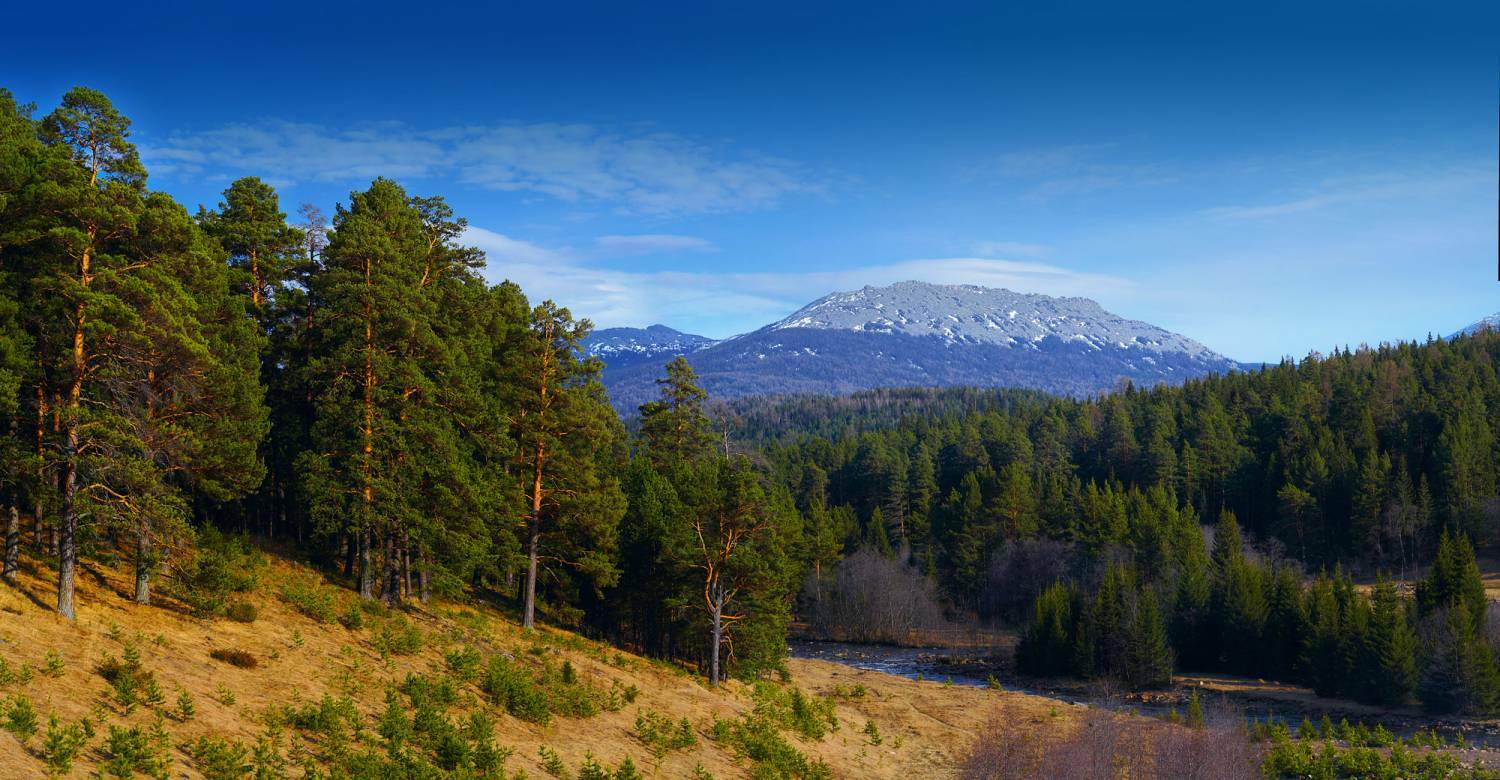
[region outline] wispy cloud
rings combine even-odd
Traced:
[[[642,214],[743,211],[770,208],[787,196],[822,192],[826,188],[818,178],[794,162],[667,132],[614,130],[586,124],[526,123],[420,129],[396,122],[370,123],[346,128],[273,120],[252,124],[235,124],[194,133],[175,133],[141,151],[158,175],[226,178],[255,174],[287,185],[302,181],[358,183],[380,175],[402,178],[450,177],[465,184],[494,190],[538,193],[565,201],[608,204],[625,211]]]
[[[913,279],[937,283],[964,283],[1057,295],[1113,297],[1131,292],[1134,284],[1118,277],[1078,272],[1056,265],[978,257],[922,258],[829,271],[746,273],[720,272],[634,271],[600,267],[568,247],[551,249],[480,228],[471,228],[465,240],[487,251],[489,258],[488,274],[492,281],[508,278],[520,284],[535,300],[551,299],[587,315],[600,326],[640,326],[660,322],[718,337],[752,329],[784,316],[825,293]]]
[[[1204,210],[1203,215],[1214,219],[1227,220],[1260,220],[1281,217],[1346,205],[1398,199],[1439,197],[1478,187],[1493,187],[1493,167],[1489,164],[1476,163],[1444,169],[1381,173],[1328,179],[1304,190],[1293,197],[1265,204],[1216,207]]]
[[[1042,244],[1007,241],[996,241],[988,240],[974,243],[970,251],[977,255],[985,257],[1006,256],[1012,256],[1035,257],[1044,255],[1052,251],[1052,247]]]
[[[1103,143],[1059,146],[1020,150],[1004,153],[976,165],[967,172],[968,178],[976,180],[993,179],[1021,183],[1024,187],[1023,194],[1027,199],[1040,200],[1120,188],[1157,185],[1174,181],[1177,176],[1172,170],[1158,164],[1126,163],[1111,159],[1117,144]]]
[[[595,239],[595,243],[602,251],[623,254],[652,254],[682,252],[711,252],[719,249],[711,242],[700,237],[670,234],[640,234],[636,235],[611,235],[601,236]]]

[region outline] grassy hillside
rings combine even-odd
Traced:
[[[1066,721],[1072,709],[1040,697],[903,680],[817,661],[789,660],[790,681],[712,690],[690,672],[549,628],[528,636],[508,616],[488,607],[439,602],[398,612],[365,606],[306,567],[272,556],[256,569],[253,588],[234,597],[233,618],[196,618],[186,604],[166,597],[148,608],[126,599],[131,583],[124,572],[86,565],[76,625],[52,613],[52,571],[27,569],[16,587],[0,587],[0,714],[0,763],[11,776],[44,776],[72,734],[81,745],[67,776],[82,777],[113,769],[177,777],[248,777],[248,768],[282,767],[280,775],[431,776],[448,766],[458,775],[550,777],[561,763],[568,777],[588,777],[590,759],[615,777],[627,758],[642,777],[744,776],[937,777],[953,774],[983,724],[998,716],[1017,724]],[[24,699],[36,713],[37,732],[22,740],[27,731]]]

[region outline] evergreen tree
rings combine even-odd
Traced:
[[[201,213],[199,219],[205,230],[217,240],[229,254],[229,265],[246,276],[242,284],[248,292],[252,311],[258,317],[265,318],[303,249],[304,238],[300,231],[288,225],[274,189],[254,176],[235,180],[223,194],[224,200],[216,211]]]
[[[1031,620],[1017,648],[1016,657],[1019,668],[1027,674],[1046,676],[1062,675],[1074,671],[1072,660],[1072,639],[1070,634],[1074,633],[1073,596],[1063,583],[1054,583],[1040,594],[1035,601]]]
[[[1172,656],[1165,624],[1158,606],[1155,595],[1150,588],[1143,588],[1138,598],[1130,638],[1126,679],[1133,687],[1140,688],[1162,687],[1170,684],[1172,676]]]
[[[534,308],[512,367],[514,395],[513,437],[517,444],[517,470],[526,504],[524,547],[527,561],[523,595],[523,626],[534,627],[539,570],[544,562],[553,562],[584,575],[598,585],[609,585],[617,574],[613,564],[613,546],[621,510],[617,480],[601,467],[598,450],[619,434],[610,423],[618,424],[598,383],[599,361],[580,359],[580,344],[592,328],[587,320],[575,321],[569,311],[548,301]]]
[[[1405,704],[1415,691],[1417,682],[1417,641],[1406,616],[1404,606],[1393,582],[1382,578],[1376,585],[1372,593],[1373,608],[1366,638],[1364,666],[1367,671],[1364,699],[1388,706],[1399,706]]]
[[[666,377],[656,381],[661,390],[661,398],[640,406],[640,434],[653,463],[661,467],[702,457],[714,446],[708,418],[703,408],[708,395],[697,383],[696,375],[684,357],[679,356],[666,366]]]
[[[143,267],[122,246],[135,238],[138,220],[145,205],[145,173],[134,145],[128,140],[130,123],[101,92],[78,86],[65,95],[60,106],[40,122],[41,139],[53,151],[44,160],[23,196],[44,219],[43,233],[49,246],[48,260],[35,269],[34,302],[44,314],[39,320],[40,333],[36,345],[53,382],[58,443],[47,451],[57,453],[59,516],[57,528],[58,574],[57,612],[70,620],[75,617],[74,592],[82,520],[91,516],[91,468],[110,466],[106,451],[90,432],[114,428],[111,406],[94,370],[100,336],[111,331],[130,308],[117,295]]]

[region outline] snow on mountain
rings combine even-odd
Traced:
[[[1219,357],[1198,342],[1148,323],[1124,319],[1105,310],[1093,300],[1075,297],[1060,298],[971,285],[941,285],[910,281],[883,287],[867,286],[858,291],[833,293],[814,302],[773,325],[770,329],[808,328],[937,337],[950,344],[992,344],[1033,349],[1049,336],[1099,349],[1111,347],[1213,359]]]
[[[1150,324],[1118,317],[1087,298],[1060,298],[973,286],[906,282],[825,296],[786,318],[755,331],[714,343],[702,338],[672,354],[686,354],[704,386],[714,397],[799,393],[841,394],[878,387],[925,386],[1019,387],[1078,397],[1116,389],[1126,380],[1140,386],[1180,383],[1195,377],[1238,370],[1244,367],[1191,339]],[[628,338],[610,340],[604,379],[615,405],[627,411],[654,397],[668,350],[645,354],[656,347],[637,347],[643,331],[633,331]],[[664,341],[678,332],[662,327]]]
[[[643,329],[626,327],[608,328],[595,331],[583,344],[585,354],[600,357],[611,367],[618,367],[663,357],[689,354],[718,342],[706,337],[681,332],[666,326],[658,324]]]
[[[1500,312],[1483,318],[1475,322],[1450,336],[1450,338],[1465,335],[1471,335],[1485,329],[1500,332]]]

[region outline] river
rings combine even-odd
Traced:
[[[1304,717],[1314,722],[1326,715],[1335,722],[1346,718],[1352,723],[1379,724],[1403,738],[1433,727],[1452,741],[1460,733],[1467,744],[1490,749],[1500,747],[1500,725],[1495,722],[1433,717],[1414,710],[1384,710],[1341,700],[1318,698],[1303,690],[1239,678],[1216,676],[1210,678],[1188,677],[1162,692],[1133,693],[1104,685],[1035,679],[1016,675],[1008,663],[995,662],[988,650],[938,647],[918,648],[795,639],[788,642],[792,657],[829,661],[859,669],[915,679],[979,687],[989,687],[992,674],[1003,689],[1047,697],[1069,705],[1101,707],[1164,718],[1173,707],[1183,713],[1190,689],[1201,680],[1211,679],[1215,686],[1202,688],[1208,707],[1226,707],[1254,719],[1282,722],[1295,729]]]

